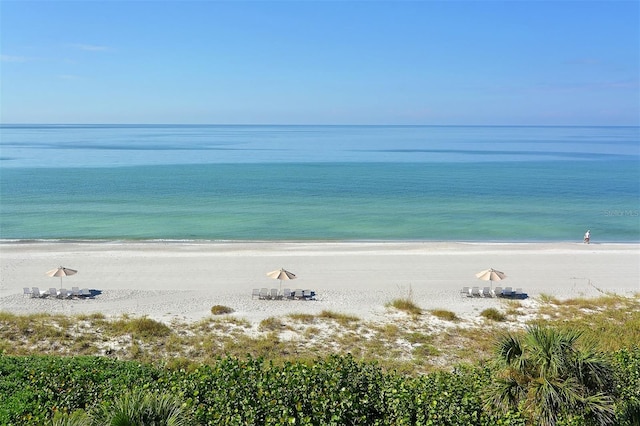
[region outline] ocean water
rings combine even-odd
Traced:
[[[632,127],[261,126],[145,125],[4,125],[0,127],[0,238],[6,240],[71,239],[110,240],[359,240],[466,241],[581,241],[584,232],[590,228],[593,242],[640,242],[640,128]]]

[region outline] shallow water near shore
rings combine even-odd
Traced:
[[[428,127],[422,126],[2,126],[0,239],[214,240],[545,241],[580,241],[585,230],[591,229],[593,241],[640,242],[640,145],[637,128]]]

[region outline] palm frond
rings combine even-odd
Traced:
[[[522,357],[524,351],[521,343],[518,337],[509,333],[502,336],[499,339],[496,346],[496,353],[498,360],[507,365],[511,365]]]
[[[492,404],[502,410],[519,407],[526,413],[532,423],[547,426],[554,426],[560,418],[569,418],[574,415],[605,425],[613,418],[613,377],[610,365],[595,352],[589,349],[580,349],[577,343],[582,334],[579,330],[560,330],[538,325],[532,325],[526,328],[526,334],[521,337],[510,334],[503,335],[497,342],[496,347],[499,371],[486,406]]]
[[[612,396],[603,393],[599,393],[587,396],[584,400],[584,410],[592,414],[600,425],[603,426],[614,424],[615,420],[615,411],[613,407],[614,406]]]

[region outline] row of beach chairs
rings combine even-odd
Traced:
[[[529,296],[521,290],[523,288],[518,288],[514,290],[510,287],[505,287],[504,289],[501,287],[496,287],[492,289],[489,287],[483,287],[482,289],[479,287],[464,287],[461,291],[461,295],[468,297],[481,297],[490,298],[497,297],[501,298],[518,299],[525,299]]]
[[[48,297],[62,299],[70,299],[75,297],[80,298],[84,298],[91,297],[92,295],[91,291],[87,288],[80,289],[79,287],[72,287],[71,291],[64,288],[58,289],[54,288],[50,288],[47,290],[41,290],[37,287],[32,287],[31,289],[26,286],[23,290],[23,294],[29,296],[33,298],[46,298]]]
[[[252,298],[257,298],[261,300],[282,300],[286,299],[291,300],[315,300],[316,294],[314,290],[309,290],[297,289],[293,290],[286,288],[281,292],[275,288],[270,289],[266,288],[252,289]]]

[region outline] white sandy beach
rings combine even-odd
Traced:
[[[385,311],[385,305],[394,299],[410,297],[422,309],[447,309],[464,318],[474,317],[485,308],[499,305],[499,299],[460,297],[462,286],[490,286],[490,282],[477,281],[475,273],[491,267],[505,272],[509,278],[498,284],[504,287],[522,288],[533,300],[542,293],[560,298],[595,297],[603,292],[630,295],[640,292],[640,244],[524,243],[380,242],[93,242],[5,242],[0,245],[0,310],[20,314],[39,312],[78,314],[99,312],[109,315],[131,314],[166,321],[174,319],[193,321],[209,316],[212,305],[223,305],[233,308],[235,316],[256,322],[269,317],[295,313],[317,314],[324,310],[353,315],[362,319],[373,320]],[[77,274],[62,279],[62,286],[96,289],[103,292],[92,299],[82,300],[34,299],[23,295],[23,287],[61,288],[60,278],[46,277],[45,272],[59,266],[77,269]],[[276,301],[251,299],[252,288],[279,288],[279,282],[266,277],[266,273],[283,267],[299,276],[295,281],[284,282],[282,287],[316,290],[317,301]]]

